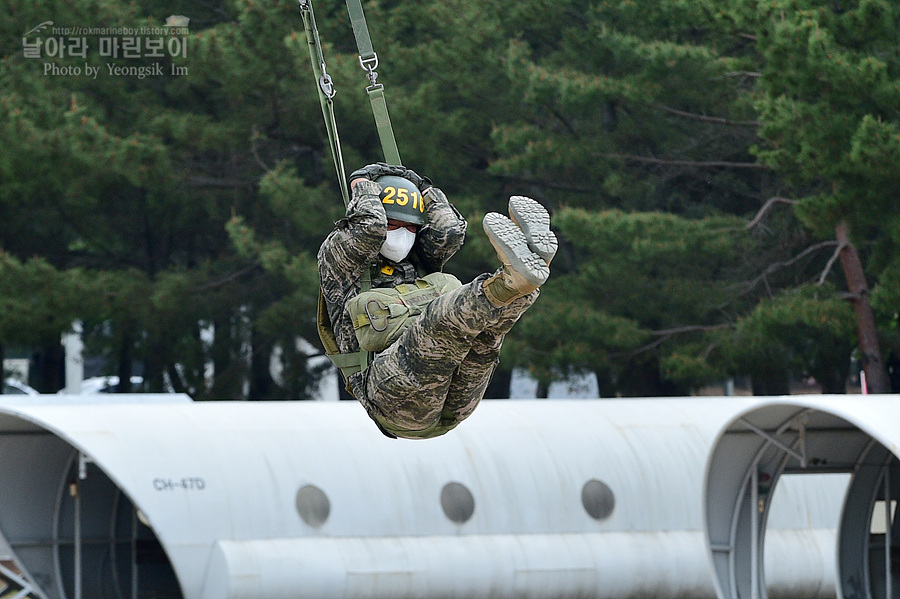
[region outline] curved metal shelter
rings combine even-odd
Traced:
[[[839,522],[836,556],[838,597],[845,599],[886,599],[900,596],[900,521],[894,515],[900,492],[900,465],[897,460],[900,443],[900,396],[868,395],[862,396],[793,396],[769,399],[737,414],[727,423],[714,442],[706,468],[703,495],[704,525],[718,596],[723,599],[761,599],[766,597],[766,574],[763,560],[771,502],[776,487],[787,475],[844,472],[852,474]]]
[[[487,401],[454,433],[428,441],[390,440],[379,433],[356,402],[209,402],[158,404],[0,406],[0,528],[20,568],[43,599],[117,598],[254,599],[334,598],[513,597],[546,598],[715,597],[704,545],[700,492],[703,470],[714,436],[735,413],[758,404],[757,398],[685,398],[583,401]],[[784,483],[786,514],[773,513],[769,541],[778,565],[768,582],[772,596],[828,599],[834,571],[821,558],[833,546],[839,499],[847,482],[809,480],[800,485]]]

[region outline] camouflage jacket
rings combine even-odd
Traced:
[[[387,232],[387,218],[379,197],[382,188],[376,182],[362,181],[354,186],[346,216],[337,222],[334,229],[323,242],[318,253],[318,268],[322,291],[340,353],[353,353],[360,350],[350,318],[345,309],[346,301],[360,293],[363,270],[372,267],[372,287],[390,287],[415,280],[418,266],[420,275],[440,271],[444,265],[462,246],[467,225],[465,220],[439,189],[433,187],[425,194],[427,223],[420,228],[413,248],[408,259],[398,263],[386,259],[379,253]]]

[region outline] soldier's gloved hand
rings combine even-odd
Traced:
[[[420,176],[411,169],[404,169],[404,173],[400,176],[410,181],[424,194],[429,189],[434,186],[433,185],[432,181],[427,177]]]
[[[383,162],[370,164],[363,167],[352,172],[348,178],[348,182],[352,183],[355,179],[362,178],[372,181],[374,181],[380,177],[388,175],[398,176],[402,177],[407,170],[405,167],[397,165],[389,165]]]

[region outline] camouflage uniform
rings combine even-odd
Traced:
[[[378,354],[366,370],[349,376],[350,389],[382,431],[391,436],[426,438],[446,433],[471,414],[481,399],[496,365],[504,336],[539,294],[537,290],[503,307],[496,307],[485,297],[481,283],[490,276],[485,274],[431,302],[415,322],[389,347]],[[322,244],[318,254],[319,275],[328,312],[341,353],[359,352],[359,345],[345,303],[360,292],[362,273],[373,264],[372,287],[389,287],[414,281],[417,275],[415,266],[408,259],[396,264],[379,254],[387,229],[387,219],[379,197],[380,184],[361,180],[355,185],[347,214]],[[425,273],[439,271],[462,245],[467,223],[439,189],[432,187],[426,194],[427,224],[420,228],[410,259],[415,260]]]

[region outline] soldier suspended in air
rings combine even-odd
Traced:
[[[429,438],[444,434],[468,417],[480,402],[498,361],[503,339],[525,310],[533,304],[549,274],[549,264],[557,249],[557,240],[550,228],[549,214],[536,200],[516,195],[509,200],[509,217],[489,212],[482,225],[501,263],[494,274],[482,274],[466,285],[441,269],[463,244],[467,224],[457,210],[431,181],[402,166],[379,163],[360,168],[349,176],[351,198],[346,213],[319,248],[318,263],[322,294],[320,305],[320,334],[327,351],[344,374],[348,389],[361,403],[382,432],[390,437]]]

